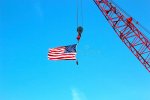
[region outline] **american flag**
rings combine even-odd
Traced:
[[[76,45],[78,44],[72,44],[74,45],[64,46],[63,46],[55,48],[49,49],[48,55],[48,59],[51,60],[76,60]]]

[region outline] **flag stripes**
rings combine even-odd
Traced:
[[[51,60],[76,60],[76,50],[74,50],[76,47],[76,45],[69,45],[71,46],[66,46],[60,47],[49,49],[48,55],[48,59]]]

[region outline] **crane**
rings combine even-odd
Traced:
[[[115,32],[119,37],[122,41],[129,49],[135,56],[144,66],[149,73],[150,71],[150,42],[148,38],[136,27],[136,23],[134,23],[133,18],[128,16],[125,12],[121,11],[121,10],[116,4],[109,0],[93,0],[106,19],[114,30]]]

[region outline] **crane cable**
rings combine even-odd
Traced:
[[[82,2],[83,4],[82,0],[76,0],[77,12],[76,11],[77,18],[76,16],[77,26],[77,32],[78,34],[76,40],[77,38],[77,46],[78,46],[81,36],[81,35],[83,31],[83,26],[82,28],[83,24],[83,7]],[[76,57],[76,63],[78,66],[78,60]],[[81,19],[81,23],[80,21]],[[80,2],[79,3],[79,1],[80,1]],[[76,51],[77,53],[77,50]]]
[[[143,26],[136,20],[132,17],[133,21],[139,26],[146,32],[150,35],[150,30],[149,30],[145,27]],[[129,17],[132,15],[129,14],[120,7],[112,0],[109,1],[116,6],[118,8]]]
[[[76,11],[77,18],[76,16],[77,24],[77,28],[79,26],[83,26],[83,1],[81,0],[76,0],[77,12]],[[80,1],[80,2],[79,3],[79,1]],[[80,23],[80,21],[81,21],[81,22]]]
[[[77,20],[76,24],[77,22],[77,28],[78,26],[78,12],[79,14],[78,9],[79,11],[78,4],[78,0],[76,0],[76,9],[77,7],[76,12],[77,10],[76,15],[76,22]]]

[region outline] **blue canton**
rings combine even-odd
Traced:
[[[65,53],[75,53],[76,51],[76,45],[78,44],[74,44],[74,45],[65,46]]]

